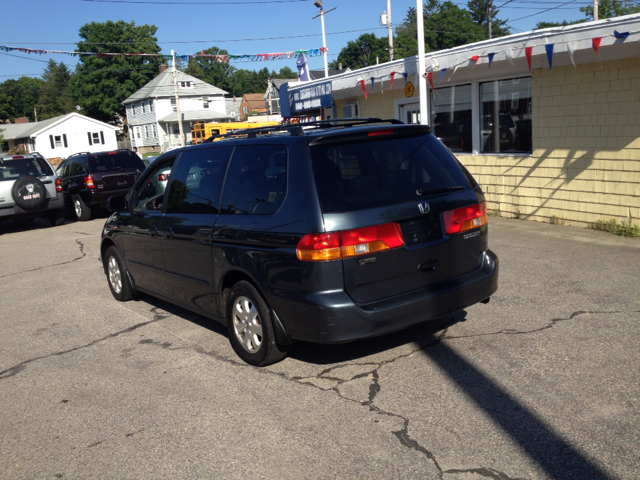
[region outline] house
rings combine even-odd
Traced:
[[[181,146],[174,81],[174,68],[162,65],[157,76],[124,101],[132,146],[138,148],[141,153],[166,151],[170,147]],[[191,141],[191,129],[196,122],[214,122],[231,121],[224,96],[227,92],[176,69],[176,78],[183,131],[185,143]]]
[[[640,59],[638,52],[640,37],[640,13],[603,20],[525,32],[425,54],[425,71],[418,72],[418,57],[405,58],[302,84],[289,84],[281,90],[282,115],[321,115],[325,118],[395,118],[407,123],[419,123],[421,119],[420,95],[426,100],[425,121],[474,176],[484,190],[489,211],[499,215],[586,227],[602,219],[640,223]],[[420,75],[424,75],[424,91],[420,92]]]
[[[230,118],[230,121],[238,121],[241,117],[240,112],[240,108],[241,100],[234,96],[230,98],[229,97],[225,98],[226,111]]]
[[[269,114],[280,113],[280,103],[279,90],[282,85],[286,83],[293,83],[299,81],[296,77],[295,79],[269,79],[267,89],[263,97],[267,105],[267,110]]]
[[[240,106],[240,114],[242,118],[252,112],[263,113],[267,113],[267,104],[264,98],[264,94],[256,93],[242,95],[242,100]]]
[[[309,76],[310,80],[319,80],[325,78],[325,73],[324,69],[320,69],[316,70],[309,70]],[[328,69],[328,75],[329,77],[345,73],[352,72],[348,67],[344,69],[340,68],[338,69]]]
[[[116,133],[119,128],[74,112],[38,122],[28,123],[27,118],[25,123],[4,124],[0,126],[1,134],[4,138],[2,149],[3,154],[20,147],[26,153],[39,152],[53,164],[58,164],[63,159],[74,153],[85,152],[94,152],[118,149]]]

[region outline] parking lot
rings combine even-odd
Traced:
[[[146,295],[125,304],[113,300],[100,264],[99,240],[105,217],[85,222],[68,221],[61,227],[49,227],[44,220],[25,225],[0,226],[0,478],[263,478],[286,479],[312,478],[531,479],[629,479],[640,478],[640,241],[578,228],[490,217],[490,245],[500,258],[500,287],[488,305],[475,305],[455,317],[446,328],[427,324],[375,339],[333,346],[296,343],[285,361],[262,369],[245,365],[234,355],[224,326]]]

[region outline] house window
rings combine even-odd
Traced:
[[[145,109],[146,105],[144,104],[147,103],[143,101],[142,103],[141,101],[141,108],[142,114],[145,114],[146,113]]]
[[[179,126],[176,122],[176,124],[172,124],[172,128],[173,134],[178,135],[179,135]]]
[[[54,136],[54,143],[56,148],[62,148],[63,145],[62,140],[62,136]]]
[[[141,138],[141,134],[140,127],[136,127],[136,136],[139,140]]]
[[[100,143],[100,138],[99,133],[92,133],[92,141],[94,144],[99,143]]]
[[[132,109],[132,116],[136,116],[137,115],[137,111],[136,106],[137,105],[133,104]]]
[[[194,85],[194,83],[190,81],[182,81],[177,83],[179,83],[180,88],[192,88]]]
[[[243,113],[246,114],[247,114],[249,110],[248,106],[244,106],[243,109]]]
[[[485,153],[509,153],[513,152],[532,153],[532,81],[531,77],[518,78],[480,83],[480,121],[481,133],[480,152]]]
[[[149,110],[150,112],[154,112],[154,104],[152,100],[149,100]]]
[[[171,100],[171,107],[173,112],[177,112],[177,105],[176,100],[177,99],[173,98]]]
[[[203,98],[203,108],[208,109],[209,107],[209,99],[207,98]]]
[[[471,98],[472,86],[468,84],[443,88],[439,88],[437,92],[431,91],[431,124],[434,130],[434,134],[448,147],[454,152],[472,152],[472,102]]]
[[[157,138],[157,129],[155,124],[153,125],[152,126],[152,134],[153,138]]]
[[[350,102],[342,106],[342,118],[359,118],[359,102]]]

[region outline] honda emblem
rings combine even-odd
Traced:
[[[418,207],[421,213],[424,214],[428,213],[430,211],[430,207],[428,203],[426,202],[420,202],[418,205]]]

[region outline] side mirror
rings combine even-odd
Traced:
[[[113,197],[109,197],[106,201],[106,207],[111,213],[126,210],[126,200],[124,196],[115,196]]]

